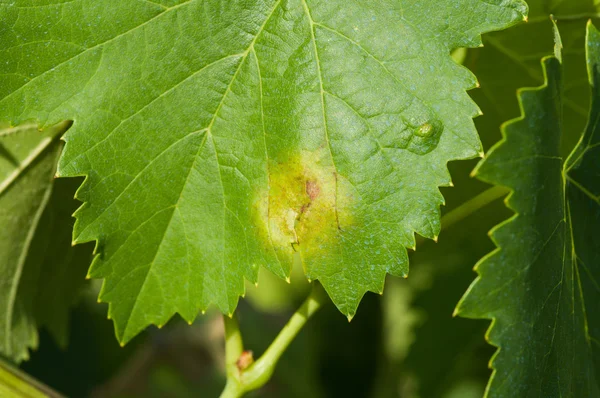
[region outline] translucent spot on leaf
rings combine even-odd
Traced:
[[[415,133],[417,135],[421,137],[426,137],[432,134],[433,128],[432,124],[428,123],[425,123],[419,127]]]
[[[406,149],[414,153],[421,155],[427,154],[437,147],[442,133],[444,129],[443,125],[438,119],[431,119],[417,126],[412,128],[412,135],[407,145]]]
[[[370,120],[371,127],[371,131],[375,132],[377,139],[382,147],[404,149],[419,155],[423,155],[428,153],[435,149],[439,143],[440,138],[444,130],[444,126],[440,120],[434,116],[435,113],[423,105],[421,106],[414,105],[412,108],[401,114],[383,114]]]

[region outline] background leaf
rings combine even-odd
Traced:
[[[464,64],[477,75],[481,88],[470,93],[482,110],[484,115],[476,119],[476,124],[485,145],[491,145],[499,139],[499,125],[505,121],[519,116],[520,111],[515,96],[516,90],[522,87],[530,87],[543,84],[544,78],[542,71],[539,67],[539,59],[548,54],[553,45],[552,36],[547,33],[552,29],[551,16],[555,18],[560,29],[564,48],[563,52],[565,81],[564,92],[564,131],[561,137],[561,155],[566,157],[572,150],[578,141],[585,126],[589,105],[589,87],[585,69],[585,22],[590,18],[597,18],[600,5],[591,0],[558,1],[538,0],[529,0],[528,22],[508,30],[486,34],[483,38],[484,48],[469,50]],[[494,131],[494,135],[490,138],[488,131]]]
[[[28,348],[37,348],[38,340],[37,329],[45,325],[59,344],[66,345],[69,309],[83,284],[86,269],[92,259],[89,245],[71,248],[71,214],[78,205],[72,197],[79,182],[68,178],[54,183],[54,175],[61,146],[59,138],[72,123],[65,122],[40,131],[35,124],[27,124],[17,127],[6,127],[0,130],[0,223],[0,314],[0,353],[18,362],[29,357]]]
[[[503,140],[495,146],[476,171],[479,178],[509,187],[514,191],[506,204],[518,214],[492,231],[492,236],[499,249],[486,257],[476,266],[479,276],[458,306],[458,313],[464,316],[494,319],[488,334],[489,341],[500,348],[492,360],[494,371],[486,394],[490,396],[595,396],[600,393],[593,359],[595,322],[594,308],[599,288],[595,285],[599,243],[593,233],[600,225],[600,210],[597,196],[590,195],[587,186],[594,187],[596,182],[584,177],[579,186],[573,182],[574,165],[589,175],[598,175],[596,160],[591,155],[594,143],[598,139],[596,117],[599,95],[595,84],[599,59],[597,49],[599,36],[594,27],[589,25],[588,54],[593,90],[592,112],[587,130],[571,159],[581,159],[580,163],[570,159],[564,164],[560,149],[563,121],[562,66],[556,57],[545,58],[543,66],[548,80],[542,88],[521,91],[519,96],[523,109],[523,117],[505,125]],[[560,56],[560,42],[555,53]]]
[[[179,1],[166,3],[127,1],[117,3],[82,0],[36,7],[20,1],[0,9],[0,17],[8,23],[0,38],[6,63],[1,64],[0,118],[16,121],[31,118],[47,121],[75,119],[58,171],[63,176],[88,176],[77,197],[87,203],[76,213],[75,242],[98,241],[98,254],[89,276],[106,279],[100,298],[109,303],[119,341],[126,342],[151,322],[162,325],[177,311],[189,322],[212,302],[223,312],[231,314],[244,290],[244,277],[254,283],[260,264],[285,279],[295,253],[301,254],[306,277],[320,280],[340,310],[351,319],[365,291],[382,292],[385,274],[404,275],[408,272],[406,248],[414,246],[414,232],[431,239],[439,233],[439,205],[444,201],[437,187],[451,183],[445,164],[450,160],[473,157],[482,151],[471,118],[478,110],[464,91],[475,86],[475,78],[447,55],[453,48],[479,45],[481,32],[503,28],[522,20],[527,8],[522,1],[452,0],[403,4],[384,2],[293,0],[237,1]]]

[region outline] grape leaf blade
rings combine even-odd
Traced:
[[[587,56],[592,92],[591,112],[587,128],[578,145],[566,161],[560,156],[560,140],[563,133],[562,71],[559,40],[556,47],[556,56],[544,59],[545,85],[539,88],[523,90],[519,93],[523,116],[504,125],[502,139],[476,169],[476,175],[485,181],[509,187],[513,192],[507,200],[508,207],[515,211],[516,215],[492,230],[491,235],[498,249],[482,259],[475,268],[479,275],[456,308],[460,316],[493,319],[487,335],[489,342],[499,348],[491,363],[494,371],[487,390],[487,397],[513,396],[554,397],[596,396],[600,394],[597,362],[598,354],[598,300],[600,291],[596,282],[600,274],[600,241],[597,232],[600,227],[600,205],[598,197],[598,165],[597,146],[600,139],[597,122],[600,103],[598,80],[600,63],[600,35],[590,22],[588,26]]]
[[[87,176],[77,196],[85,204],[76,212],[75,243],[97,241],[98,254],[88,275],[105,279],[100,299],[108,303],[119,341],[126,342],[150,323],[162,326],[176,311],[191,323],[198,311],[215,303],[223,313],[232,314],[244,289],[244,278],[255,283],[260,265],[285,279],[295,256],[300,255],[307,278],[320,281],[342,313],[351,318],[366,291],[382,292],[386,273],[405,276],[408,271],[407,247],[415,247],[414,233],[434,239],[439,232],[439,205],[444,201],[437,187],[451,184],[446,162],[477,156],[482,150],[471,120],[479,111],[464,91],[477,85],[473,75],[453,62],[448,52],[460,46],[479,46],[481,33],[506,27],[523,20],[528,8],[521,0],[451,0],[414,3],[304,0],[223,1],[118,2],[77,0],[38,8],[21,1],[0,9],[0,17],[9,23],[1,41],[7,63],[1,67],[0,118],[15,121],[33,118],[42,121],[75,119],[59,167],[60,176]],[[60,26],[63,20],[72,21],[67,29]]]

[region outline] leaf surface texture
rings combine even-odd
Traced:
[[[365,291],[382,292],[385,274],[406,275],[409,268],[406,247],[414,247],[414,232],[433,239],[439,232],[439,205],[444,201],[437,187],[450,184],[446,162],[477,156],[482,150],[471,119],[479,111],[464,91],[477,85],[472,73],[454,63],[448,53],[455,48],[479,46],[481,33],[504,28],[524,19],[526,4],[517,0],[453,0],[416,2],[339,0],[177,1],[74,1],[64,2],[1,1],[0,18],[6,22],[0,37],[3,59],[9,60],[0,67],[0,118],[16,123],[31,118],[46,122],[74,120],[58,170],[60,176],[87,176],[77,198],[86,203],[76,212],[75,243],[97,240],[98,254],[88,274],[105,280],[100,298],[109,303],[118,338],[125,343],[151,322],[161,326],[177,311],[189,322],[212,302],[224,313],[232,313],[244,288],[244,278],[255,282],[260,265],[285,279],[295,256],[301,256],[306,277],[321,282],[341,312],[352,318]]]

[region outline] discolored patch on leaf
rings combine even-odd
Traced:
[[[271,247],[276,251],[279,262],[285,265],[286,273],[291,265],[295,253],[315,252],[329,244],[335,244],[339,239],[343,228],[349,226],[352,221],[351,206],[356,204],[356,199],[351,191],[345,190],[343,185],[338,183],[337,173],[332,165],[322,166],[327,159],[325,150],[286,156],[283,162],[269,165],[269,183],[265,190],[259,193],[255,221],[258,225],[265,249]]]

